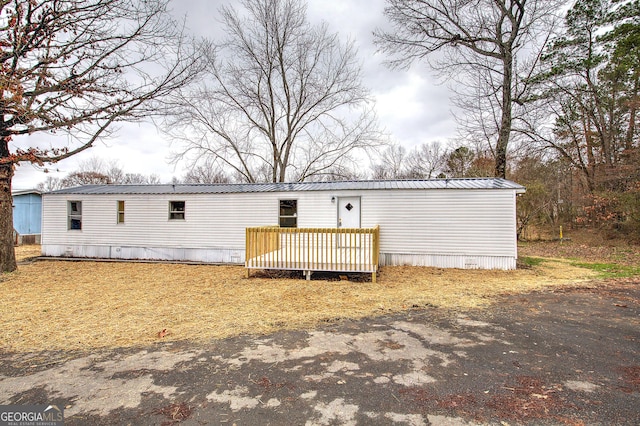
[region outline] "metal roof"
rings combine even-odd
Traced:
[[[16,196],[32,194],[40,195],[44,192],[37,189],[26,189],[22,190],[12,190],[12,196]]]
[[[525,191],[524,187],[511,181],[499,178],[459,178],[457,179],[401,180],[342,181],[334,182],[267,183],[239,184],[163,184],[141,185],[87,185],[53,191],[48,194],[209,194],[232,193],[283,192],[365,190],[390,190],[413,189],[419,190],[432,189],[512,189],[521,194]]]

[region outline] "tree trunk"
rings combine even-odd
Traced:
[[[495,177],[506,178],[507,152],[511,132],[512,120],[512,85],[513,61],[510,46],[506,46],[503,55],[503,74],[502,97],[502,105],[501,120],[495,152]]]
[[[12,178],[14,173],[13,168],[13,164],[0,164],[0,272],[11,272],[17,269],[15,257],[13,231],[13,203],[11,191],[11,186]],[[3,140],[1,144],[7,144]]]
[[[582,120],[584,135],[586,146],[587,162],[587,166],[585,170],[588,183],[589,192],[592,193],[595,189],[596,163],[594,152],[593,132],[591,129],[591,121],[589,115],[585,112]],[[581,147],[577,144],[576,148],[579,154]]]
[[[632,149],[636,125],[636,118],[638,107],[640,104],[640,98],[638,95],[640,88],[640,76],[637,72],[634,79],[634,86],[632,94],[629,101],[629,122],[627,130],[625,137],[625,149],[630,150]]]

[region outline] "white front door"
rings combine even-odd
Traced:
[[[338,197],[338,228],[360,228],[361,224],[360,222],[361,216],[360,205],[361,197]]]

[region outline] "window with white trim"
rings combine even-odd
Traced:
[[[122,225],[125,221],[125,201],[121,200],[117,202],[117,223]]]
[[[297,200],[279,200],[279,223],[280,227],[288,227],[297,228]]]
[[[82,230],[82,201],[68,201],[68,230]]]
[[[185,220],[185,201],[169,201],[169,220]]]

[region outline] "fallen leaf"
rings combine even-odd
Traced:
[[[167,329],[163,329],[163,330],[157,333],[158,338],[162,338],[166,336],[168,333]]]
[[[531,396],[539,399],[547,399],[548,397],[548,395],[544,395],[535,393],[532,393]]]

